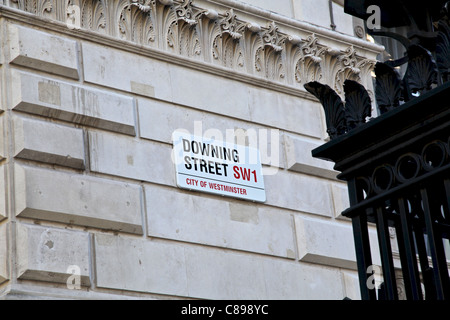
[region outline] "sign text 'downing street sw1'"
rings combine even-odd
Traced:
[[[210,140],[185,133],[177,131],[173,133],[174,159],[176,167],[176,174],[177,186],[180,188],[210,193],[258,202],[265,202],[266,198],[259,150],[253,148],[215,140]]]

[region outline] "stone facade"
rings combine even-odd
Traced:
[[[302,87],[307,81],[316,80],[328,84],[341,94],[344,80],[349,78],[362,82],[373,97],[371,71],[381,48],[353,34],[358,22],[342,13],[342,7],[334,3],[336,30],[330,30],[328,1],[282,1],[274,8],[274,1],[193,0],[0,0],[1,52],[0,213],[0,293],[5,299],[26,298],[124,299],[132,298],[269,299],[359,299],[359,294],[351,223],[339,214],[348,206],[346,185],[338,180],[331,164],[311,157],[311,150],[327,140],[321,104]],[[265,174],[266,202],[262,204],[183,190],[176,187],[171,136],[179,128],[193,132],[215,130],[225,135],[226,131],[265,133],[258,137]]]

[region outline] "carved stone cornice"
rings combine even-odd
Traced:
[[[347,78],[364,84],[372,97],[370,73],[375,64],[374,58],[382,48],[367,42],[271,13],[232,0],[199,0],[201,7],[193,0],[0,0],[0,10],[7,12],[11,8],[34,15],[41,19],[59,22],[59,28],[63,29],[64,23],[77,37],[87,33],[107,37],[108,41],[115,39],[139,46],[139,51],[157,52],[162,56],[166,53],[172,62],[172,55],[180,57],[180,64],[196,64],[197,68],[209,69],[220,67],[230,71],[234,78],[261,79],[261,83],[273,82],[284,88],[289,87],[289,91],[313,99],[311,95],[304,91],[303,84],[312,81],[319,81],[327,84],[339,94],[343,94],[343,83]]]

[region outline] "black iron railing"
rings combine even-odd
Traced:
[[[306,83],[305,88],[319,99],[325,110],[327,130],[331,140],[313,151],[313,156],[335,162],[335,169],[340,172],[338,178],[347,181],[351,206],[342,214],[352,220],[361,293],[363,299],[398,299],[397,279],[389,227],[395,229],[405,293],[408,299],[450,299],[450,287],[449,270],[450,256],[446,256],[444,245],[450,238],[450,32],[447,5],[441,13],[440,20],[433,23],[437,28],[431,33],[427,33],[426,41],[428,49],[416,41],[410,41],[405,57],[396,61],[378,63],[375,68],[376,80],[375,93],[380,116],[371,119],[371,101],[365,88],[356,82],[348,80],[344,84],[345,102],[328,86],[316,82]],[[374,224],[377,230],[379,253],[382,262],[383,284],[378,287],[368,285],[372,272],[372,256],[374,248],[369,247],[369,224]],[[403,63],[407,63],[406,74],[401,78],[395,68]],[[433,51],[429,50],[430,40],[434,40]]]

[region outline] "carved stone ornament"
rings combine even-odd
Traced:
[[[11,0],[11,1],[18,9],[29,12],[35,14],[39,16],[46,16],[51,13],[54,9],[53,1],[51,0]]]
[[[193,0],[184,0],[183,2],[175,6],[175,11],[177,15],[177,19],[185,22],[192,26],[196,25],[198,22],[195,16],[193,11],[192,4]]]
[[[283,50],[283,44],[286,39],[287,38],[281,35],[280,35],[278,26],[274,23],[276,22],[272,22],[268,24],[268,26],[267,30],[263,32],[262,37],[265,46],[269,46],[273,48],[276,52],[279,52]]]
[[[296,82],[301,83],[305,83],[313,81],[321,81],[323,76],[322,72],[322,68],[321,64],[323,60],[321,56],[324,51],[318,44],[319,40],[314,33],[313,35],[308,36],[306,40],[301,48],[301,56],[298,61],[296,65],[295,74],[295,78]]]
[[[305,34],[302,30],[303,37],[293,34],[287,34],[280,31],[278,21],[269,21],[261,26],[259,22],[240,20],[234,8],[229,8],[220,13],[213,9],[197,7],[194,0],[8,0],[5,5],[45,18],[64,22],[77,29],[85,29],[148,47],[158,49],[189,58],[219,65],[236,71],[283,84],[300,88],[302,84],[313,81],[325,82],[339,94],[343,94],[343,84],[346,78],[365,84],[371,82],[370,68],[374,63],[365,64],[366,68],[359,67],[366,59],[360,57],[351,45],[345,52],[321,44],[320,34]]]
[[[245,54],[240,40],[243,38],[246,26],[244,22],[239,22],[233,9],[231,9],[224,14],[224,17],[217,22],[218,27],[213,42],[213,51],[212,49],[213,59],[218,61],[222,65],[234,69],[243,70],[245,64],[244,56]]]
[[[148,12],[152,9],[152,5],[154,8],[155,4],[155,0],[132,0],[132,1],[131,5],[136,6],[142,11],[144,12]]]
[[[233,9],[231,9],[225,13],[225,17],[223,18],[219,24],[222,32],[227,33],[235,40],[241,39],[243,35],[243,32],[245,27],[244,23],[239,25],[237,21],[237,17]]]

